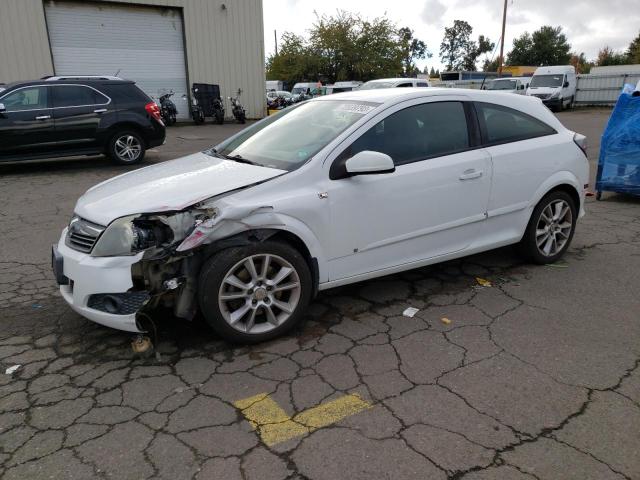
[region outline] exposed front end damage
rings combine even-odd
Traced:
[[[217,251],[234,246],[263,241],[279,232],[285,226],[285,219],[276,213],[272,206],[238,206],[227,201],[223,197],[194,206],[187,211],[170,213],[138,216],[132,223],[147,226],[147,238],[156,239],[157,244],[146,249],[141,259],[131,267],[133,291],[148,292],[149,297],[137,313],[137,323],[141,331],[149,328],[145,324],[151,316],[152,311],[158,308],[171,309],[175,317],[192,320],[198,310],[197,293],[198,278],[202,263]]]

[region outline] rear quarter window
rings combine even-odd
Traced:
[[[519,141],[555,134],[557,131],[545,123],[523,112],[507,107],[500,105],[480,102],[476,102],[475,107],[477,112],[483,139],[483,144],[488,145],[494,145]]]
[[[102,85],[101,87],[109,97],[113,99],[118,104],[146,104],[152,101],[143,91],[133,84],[113,84],[109,85]]]

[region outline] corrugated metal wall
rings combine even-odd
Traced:
[[[18,80],[36,79],[53,72],[52,61],[48,40],[42,0],[0,0],[0,83],[7,83]]]
[[[626,82],[635,86],[640,80],[640,73],[634,73],[632,74],[612,74],[606,75],[582,74],[577,76],[577,87],[575,103],[585,105],[611,105],[615,104]]]
[[[113,3],[174,7],[183,8],[183,14],[189,83],[219,83],[224,96],[230,96],[240,87],[243,91],[241,99],[250,118],[258,118],[264,116],[265,92],[263,13],[262,0],[109,0]],[[23,79],[31,79],[54,73],[47,34],[42,0],[0,0],[0,81],[6,82]]]

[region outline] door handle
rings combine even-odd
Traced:
[[[38,120],[47,120],[51,118],[51,116],[49,115],[44,115],[40,116],[36,116],[35,119]]]
[[[107,112],[107,109],[105,108],[101,109],[98,109],[94,110],[94,113],[98,113],[99,114]]]
[[[459,177],[460,180],[463,181],[475,179],[480,178],[483,176],[483,171],[479,170],[472,169],[468,169],[463,172]]]

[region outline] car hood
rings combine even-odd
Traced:
[[[92,222],[106,226],[115,219],[129,215],[180,210],[211,197],[273,178],[287,172],[282,170],[246,164],[211,156],[203,153],[197,153],[192,155],[143,168],[112,178],[89,189],[78,201],[75,208],[75,214]]]
[[[562,86],[557,86],[559,87],[529,87],[528,91],[526,92],[530,95],[537,94],[551,94],[555,93],[560,90],[561,90]]]

